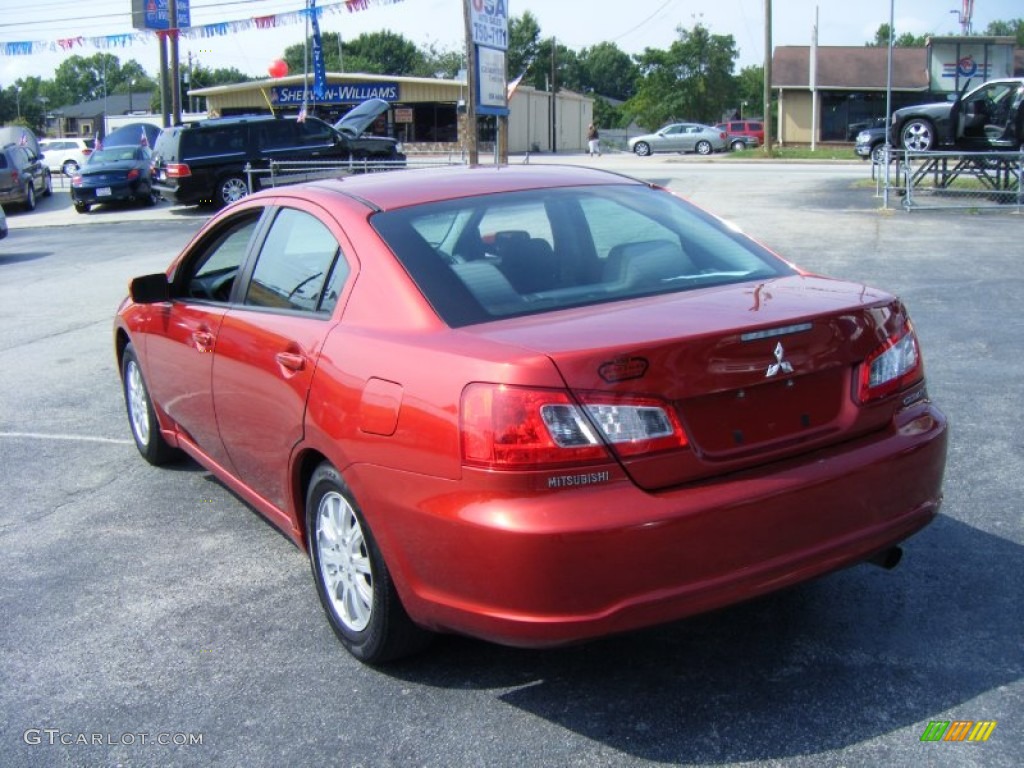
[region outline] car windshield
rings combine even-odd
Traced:
[[[788,265],[720,221],[669,193],[640,185],[607,185],[488,195],[423,205],[376,214],[371,221],[443,320],[454,327],[511,317],[793,274]]]

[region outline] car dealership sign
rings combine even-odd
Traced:
[[[472,37],[475,44],[507,51],[508,45],[508,33],[507,4],[506,0],[470,0]]]
[[[170,19],[170,0],[132,0],[132,15],[133,27],[137,29],[164,30],[175,28]],[[176,0],[176,28],[186,28],[190,26],[190,0]]]

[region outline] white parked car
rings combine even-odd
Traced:
[[[61,139],[44,139],[39,142],[44,160],[53,173],[62,173],[69,176],[76,172],[86,161],[93,150],[95,144],[94,139],[72,138],[63,138]]]

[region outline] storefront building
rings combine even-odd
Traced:
[[[782,144],[810,144],[813,138],[822,142],[851,142],[859,131],[878,118],[886,116],[889,53],[886,47],[850,46],[780,46],[775,49],[772,66],[772,86],[778,97],[777,140]],[[925,48],[894,48],[892,63],[892,109],[928,102],[945,100],[949,95],[992,79],[1024,75],[1024,51],[1016,50],[1014,37],[932,37]],[[816,50],[816,66],[811,65]]]
[[[371,129],[372,133],[391,136],[402,141],[407,153],[428,152],[459,152],[464,147],[466,83],[457,80],[390,76],[356,73],[327,73],[327,86],[322,99],[307,98],[307,113],[333,123],[355,105],[369,98],[382,98],[392,106]],[[593,100],[570,91],[560,91],[556,96],[528,87],[518,87],[511,96],[508,124],[509,153],[563,151],[581,151],[585,145],[585,128],[592,119]],[[312,79],[297,75],[191,90],[188,96],[204,100],[210,117],[272,112],[283,115],[297,115],[302,106],[305,83],[312,92]],[[481,152],[491,151],[497,138],[497,121],[482,116],[478,121],[478,137]]]

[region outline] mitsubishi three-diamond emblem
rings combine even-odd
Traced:
[[[774,349],[775,362],[769,365],[766,372],[766,377],[773,377],[780,373],[792,373],[793,369],[792,365],[784,359],[784,350],[780,341]]]

